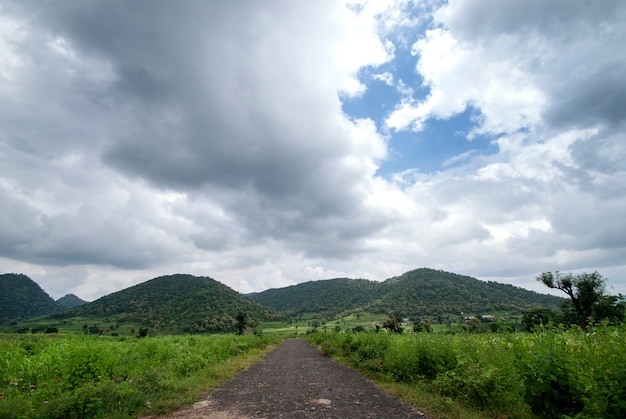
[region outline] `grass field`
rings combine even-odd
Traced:
[[[380,325],[390,317],[384,314],[374,313],[354,313],[344,316],[339,316],[332,318],[321,318],[312,312],[294,317],[290,322],[266,322],[262,324],[262,333],[280,336],[292,336],[303,335],[315,331],[350,331],[358,327],[368,330],[374,329],[376,324]],[[521,326],[521,315],[512,315],[508,313],[494,313],[498,321],[491,323],[481,323],[478,328],[484,331],[496,331],[502,328],[512,331],[519,330]],[[444,324],[433,322],[432,327],[434,332],[448,332],[452,333],[464,331],[464,324],[461,316],[449,314],[441,317],[447,319],[451,323]],[[409,333],[412,331],[412,323],[404,326],[405,331]]]
[[[366,328],[372,327],[373,323],[384,321],[387,317],[386,315],[378,314],[365,313],[357,315],[353,314],[346,316],[329,319],[321,318],[312,313],[308,313],[303,315],[294,317],[291,321],[285,322],[266,322],[262,324],[262,330],[263,334],[282,336],[292,336],[303,335],[311,332],[315,329],[323,331],[333,331],[337,330],[341,331],[350,330],[358,326]]]
[[[442,418],[489,417],[526,418],[540,417],[619,418],[626,417],[626,326],[615,327],[599,326],[592,331],[584,332],[576,328],[568,330],[548,330],[537,333],[474,334],[464,333],[413,333],[401,335],[383,332],[355,333],[317,333],[307,335],[308,339],[321,348],[324,352],[341,360],[373,377],[384,387],[415,403],[434,417]]]
[[[118,338],[77,334],[0,334],[0,418],[130,418],[149,413],[163,413],[192,402],[221,382],[260,358],[262,353],[280,341],[278,337],[259,336],[209,335]]]

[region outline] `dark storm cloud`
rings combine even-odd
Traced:
[[[358,142],[382,142],[373,127],[365,140],[354,138],[355,123],[341,116],[336,69],[333,63],[334,46],[323,41],[332,36],[323,26],[341,30],[341,25],[328,19],[326,7],[256,2],[220,3],[192,2],[181,5],[169,2],[78,2],[44,3],[33,9],[22,3],[12,3],[7,10],[21,17],[31,30],[21,42],[24,56],[39,57],[54,71],[47,77],[36,71],[21,81],[25,91],[32,95],[32,86],[42,85],[41,100],[55,102],[49,117],[20,108],[10,128],[10,141],[22,148],[32,145],[28,152],[49,158],[75,152],[97,166],[99,160],[114,171],[149,184],[159,190],[203,195],[223,210],[254,240],[285,240],[314,254],[316,248],[333,255],[332,241],[343,241],[341,254],[361,251],[353,243],[384,226],[386,220],[362,205],[363,194],[355,187],[370,174],[365,165],[345,165],[347,157],[367,163],[381,154],[359,149]],[[74,252],[77,263],[101,264],[108,260],[120,267],[142,267],[159,256],[99,251],[96,245],[71,246],[70,242],[91,243],[97,240],[85,223],[86,219],[55,216],[42,225],[43,240],[53,252],[36,245],[31,251],[51,263],[61,263]],[[239,243],[239,238],[215,240],[216,230],[210,224],[186,236],[200,248],[215,250]],[[100,247],[125,248],[122,232],[128,227],[116,223],[101,235]],[[61,238],[55,233],[72,220],[76,226]],[[324,246],[312,245],[307,234],[319,235]],[[334,232],[324,239],[329,222]],[[41,48],[46,43],[58,48]],[[340,225],[348,219],[350,227]],[[33,132],[22,131],[28,125]]]
[[[546,112],[546,119],[553,124],[586,126],[600,123],[604,123],[615,126],[626,122],[626,72],[626,59],[622,54],[621,61],[612,61],[600,64],[592,63],[585,69],[572,69],[570,77],[558,85],[553,94],[553,101]]]
[[[546,35],[553,39],[566,39],[577,33],[584,31],[595,32],[599,26],[605,24],[607,20],[624,15],[624,9],[622,0],[606,0],[601,2],[582,0],[553,0],[549,1],[535,0],[479,0],[470,2],[460,1],[451,1],[454,5],[450,8],[443,8],[436,13],[437,19],[444,22],[464,39],[473,41],[493,37],[502,36],[506,34],[516,36],[520,35],[531,36],[535,34]]]
[[[7,270],[36,270],[61,296],[70,281],[93,298],[169,271],[213,276],[244,292],[332,276],[350,276],[383,279],[422,265],[476,275],[504,275],[527,282],[541,269],[569,269],[608,265],[614,273],[623,271],[624,165],[624,125],[625,7],[623,2],[453,0],[415,7],[407,20],[408,2],[363,2],[357,10],[335,0],[309,2],[103,1],[68,1],[56,2],[11,1],[0,4],[0,263]],[[429,86],[400,86],[415,96],[395,110],[409,112],[398,122],[428,124],[433,117],[443,125],[459,122],[447,119],[471,105],[481,117],[467,122],[469,135],[493,135],[493,152],[468,154],[462,163],[426,175],[413,168],[388,180],[376,176],[378,165],[398,140],[394,131],[378,132],[385,121],[350,119],[341,103],[368,89],[357,77],[362,69],[374,73],[395,54],[405,63],[414,62]],[[414,47],[414,55],[381,39],[383,33]],[[398,71],[390,79],[400,83]]]

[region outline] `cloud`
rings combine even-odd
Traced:
[[[358,69],[381,64],[390,58],[390,45],[377,35],[375,15],[366,8],[359,14],[331,2],[309,5],[243,3],[218,5],[196,2],[181,7],[165,2],[138,4],[68,2],[58,6],[40,4],[36,11],[14,2],[5,9],[13,19],[2,21],[8,40],[1,50],[9,63],[2,72],[13,80],[13,91],[4,91],[0,116],[3,128],[3,161],[10,169],[2,176],[5,194],[15,213],[28,220],[4,239],[5,256],[48,266],[110,266],[116,269],[145,269],[181,258],[187,251],[192,259],[205,251],[220,253],[239,249],[243,260],[254,243],[283,243],[313,257],[342,257],[364,251],[358,240],[383,227],[386,217],[364,203],[372,192],[371,177],[386,154],[385,140],[371,120],[350,119],[341,112],[340,96],[358,94],[351,87],[358,82]],[[7,213],[3,221],[13,223],[18,217]]]
[[[70,291],[90,299],[161,274],[181,272],[212,276],[244,293],[337,275],[381,280],[421,265],[526,285],[540,270],[596,269],[623,273],[625,189],[624,85],[624,7],[621,2],[480,2],[228,2],[64,2],[59,4],[7,2],[0,11],[0,175],[0,270],[29,273],[57,298]],[[468,139],[486,136],[498,151],[485,156],[479,149],[459,152],[437,171],[425,174],[417,166],[384,179],[376,175],[399,130],[420,130],[435,120],[442,124],[471,107],[478,117],[469,121]],[[355,118],[343,112],[343,102],[361,100],[371,84],[382,81],[398,89],[399,104],[385,119]],[[413,60],[421,87],[398,76],[394,62]],[[399,57],[408,45],[414,56]]]
[[[540,123],[575,122],[614,122],[623,120],[624,79],[620,76],[624,62],[624,27],[621,23],[626,13],[623,3],[616,1],[603,3],[522,1],[501,3],[486,0],[468,3],[453,0],[433,14],[438,27],[430,30],[412,46],[418,59],[417,70],[431,91],[425,99],[412,98],[402,103],[388,118],[387,124],[394,129],[420,128],[429,117],[445,118],[463,112],[469,104],[481,110],[483,121],[476,131],[492,133],[510,132],[533,127]]]

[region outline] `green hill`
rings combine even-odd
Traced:
[[[211,278],[180,274],[162,276],[106,296],[97,300],[51,316],[57,319],[84,318],[106,318],[119,324],[126,322],[136,323],[160,332],[175,333],[223,332],[235,330],[236,324],[235,316],[239,313],[244,313],[253,322],[283,319],[284,315],[254,302],[221,283]]]
[[[27,276],[22,274],[9,273],[0,275],[0,324],[8,324],[36,316],[48,314],[57,311],[62,310],[63,306],[54,301],[40,286]]]
[[[76,307],[87,303],[87,301],[85,301],[73,294],[66,294],[66,295],[55,301],[67,309]]]
[[[377,294],[380,289],[380,283],[363,279],[356,279],[339,278],[326,280],[311,281],[283,288],[273,289],[246,295],[251,299],[265,306],[294,315],[305,313],[316,313],[327,316],[331,316],[341,313],[355,310],[368,304]]]
[[[382,297],[375,300],[366,306],[367,311],[382,313],[398,312],[407,315],[435,315],[447,313],[474,313],[494,310],[516,312],[540,307],[545,308],[558,309],[563,299],[555,296],[537,293],[507,284],[481,281],[475,278],[437,270],[423,268],[410,271],[398,277],[389,278],[380,285],[383,289]]]
[[[442,271],[422,268],[379,282],[363,280],[337,279],[314,281],[248,295],[252,299],[266,306],[292,314],[315,313],[329,317],[348,312],[397,313],[405,317],[463,312],[468,313],[487,312],[491,310],[517,312],[539,307],[544,308],[558,309],[563,299],[555,296],[541,294],[510,285],[493,282],[486,282],[470,277]]]

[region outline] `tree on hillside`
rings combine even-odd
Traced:
[[[570,273],[562,273],[558,272],[545,272],[538,276],[537,280],[552,289],[558,289],[567,294],[570,300],[563,304],[562,309],[565,319],[572,323],[580,325],[582,329],[587,329],[591,317],[595,320],[614,319],[620,322],[624,320],[624,303],[616,297],[605,294],[605,287],[606,279],[597,272],[574,275]]]
[[[234,317],[237,322],[236,326],[238,335],[243,335],[245,328],[247,324],[247,317],[246,313],[242,312],[240,312]]]

